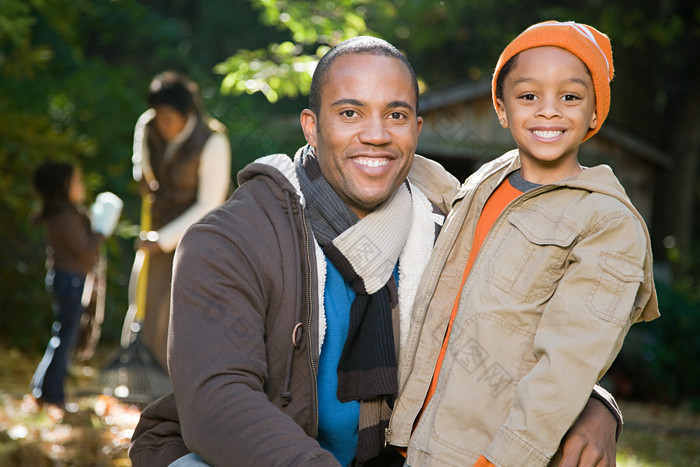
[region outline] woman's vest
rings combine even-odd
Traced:
[[[165,155],[166,143],[156,130],[154,119],[148,123],[148,146],[150,154],[150,162],[154,176],[158,184],[155,191],[151,209],[152,223],[151,229],[157,230],[177,217],[196,202],[198,187],[198,172],[202,150],[212,132],[203,119],[199,118],[191,134],[174,153],[171,157],[166,160]]]

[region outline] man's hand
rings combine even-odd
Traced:
[[[616,465],[616,436],[617,422],[608,409],[598,400],[591,397],[575,423],[568,432],[562,441],[560,448],[562,455],[560,467],[607,467]]]

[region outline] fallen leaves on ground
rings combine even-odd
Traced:
[[[66,388],[68,399],[62,418],[44,407],[37,406],[31,397],[26,395],[31,375],[40,356],[27,356],[14,349],[0,349],[3,357],[0,369],[0,467],[42,467],[89,466],[122,467],[131,465],[128,456],[129,442],[140,415],[140,409],[107,395],[101,394],[90,386],[96,376],[96,371],[92,366],[79,363],[73,366],[67,380]]]

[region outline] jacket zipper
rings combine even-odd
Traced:
[[[407,383],[411,376],[414,369],[414,363],[412,358],[409,368],[407,368],[407,373],[408,375],[401,384],[396,398],[397,402],[398,400],[405,389]],[[392,433],[391,426],[393,421],[394,413],[392,410],[387,429],[385,427],[385,446],[391,442]],[[449,212],[446,217],[440,235],[442,235],[448,222]],[[414,309],[418,304],[414,302]],[[423,328],[424,320],[420,327]],[[454,221],[450,218],[450,224]],[[469,202],[471,203],[473,200],[473,195],[472,198]],[[415,425],[415,419],[414,422]]]
[[[307,279],[308,299],[309,309],[307,327],[308,354],[312,373],[313,399],[313,403],[312,407],[314,420],[314,431],[318,431],[318,405],[317,382],[317,372],[314,359],[314,347],[312,335],[313,313],[313,296],[312,283],[313,283],[309,241],[309,232],[306,220],[305,212],[302,206],[301,210],[300,208],[305,237],[305,246],[307,266]]]

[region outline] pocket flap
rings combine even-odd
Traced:
[[[641,266],[633,263],[625,257],[616,253],[610,252],[603,252],[600,263],[602,269],[624,282],[643,282],[644,278],[644,274]]]
[[[553,245],[562,247],[566,247],[572,244],[579,233],[564,222],[558,221],[550,218],[538,211],[532,210],[520,210],[509,215],[508,220],[515,227],[531,242],[538,245]]]

